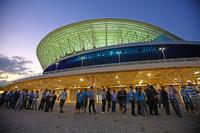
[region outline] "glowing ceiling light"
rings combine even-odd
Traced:
[[[118,76],[115,76],[116,79],[118,79]]]
[[[83,81],[85,80],[82,78],[80,78],[81,83]]]
[[[143,82],[141,79],[139,82],[139,84],[140,86]]]
[[[196,71],[196,72],[193,73],[195,74],[199,74],[200,72],[200,71]]]
[[[151,73],[148,73],[147,76],[151,76]]]

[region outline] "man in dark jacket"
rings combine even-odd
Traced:
[[[107,112],[110,112],[111,106],[111,102],[112,96],[110,92],[110,88],[108,88],[107,92],[106,90],[106,94],[107,108]]]
[[[161,100],[164,107],[166,111],[166,114],[169,115],[170,115],[169,105],[169,101],[168,94],[165,90],[164,86],[161,86]]]
[[[146,92],[147,99],[148,101],[147,100],[149,107],[150,115],[156,115],[157,117],[158,113],[158,104],[157,106],[158,102],[158,94],[154,87],[152,86],[154,85],[151,85],[147,87]]]
[[[117,98],[119,105],[119,109],[121,113],[123,110],[123,94],[122,87],[117,93]]]
[[[123,95],[123,110],[124,108],[123,113],[126,113],[127,108],[126,105],[127,97],[127,93],[125,89],[124,88],[122,89]]]

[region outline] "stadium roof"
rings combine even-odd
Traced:
[[[104,19],[96,19],[88,20],[70,24],[59,28],[51,32],[45,37],[41,41],[38,46],[37,51],[37,56],[40,62],[43,69],[69,55],[86,50],[103,47],[120,44],[132,43],[157,41],[161,42],[166,41],[180,41],[184,40],[156,26],[142,22],[133,20],[123,19],[116,19],[106,18]]]

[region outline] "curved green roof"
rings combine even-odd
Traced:
[[[38,46],[37,51],[37,56],[44,70],[46,68],[51,64],[60,60],[68,55],[86,50],[114,45],[120,44],[131,43],[143,42],[158,41],[181,41],[182,39],[156,26],[142,22],[137,21],[133,20],[123,19],[111,19],[108,18],[104,19],[98,19],[88,20],[76,23],[73,23],[59,28],[51,32],[45,37],[41,41]]]

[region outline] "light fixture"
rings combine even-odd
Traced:
[[[83,81],[85,80],[82,78],[80,78],[81,83]]]
[[[147,76],[151,76],[151,73],[148,73]]]
[[[140,80],[139,83],[140,86],[143,82],[143,80]]]
[[[166,49],[164,48],[159,48],[160,51],[161,49],[161,51]]]
[[[118,76],[115,76],[116,79],[118,79]]]
[[[61,82],[61,80],[58,80],[58,82]]]
[[[193,73],[195,74],[199,74],[200,72],[200,71],[196,71],[196,72]]]
[[[119,51],[115,53],[119,54],[118,55],[122,53],[123,52]]]
[[[197,78],[197,80],[200,80],[200,78]]]

